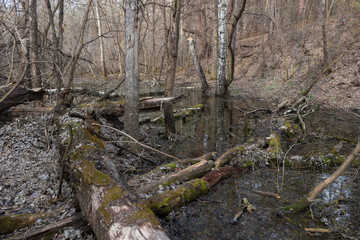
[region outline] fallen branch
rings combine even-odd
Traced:
[[[322,191],[339,177],[351,164],[355,157],[360,151],[360,143],[359,141],[357,145],[352,152],[346,159],[338,169],[326,179],[322,182],[316,186],[305,196],[297,202],[294,204],[282,208],[283,210],[287,210],[291,211],[298,212],[303,210],[311,204]]]
[[[271,192],[267,192],[256,190],[252,190],[252,192],[258,193],[258,194],[266,196],[276,198],[274,199],[279,199],[282,197],[279,195]]]
[[[125,141],[128,143],[138,144],[140,146],[158,153],[163,155],[174,159],[180,161],[180,159],[176,157],[153,148],[142,143],[136,140],[136,139],[129,135],[124,132],[110,126],[98,124],[99,123],[92,123],[92,125],[101,127],[105,127],[113,130],[131,139],[133,141]]]

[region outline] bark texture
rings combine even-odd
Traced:
[[[228,5],[228,1],[226,0],[219,0],[218,5],[218,65],[217,72],[216,91],[216,95],[224,95],[227,93],[226,84],[226,68],[227,46],[226,25],[227,21],[226,18]]]
[[[39,64],[39,56],[38,31],[37,10],[37,0],[31,0],[29,12],[30,20],[30,62],[32,77],[32,87],[35,88],[41,87],[41,76]]]
[[[124,0],[125,18],[125,67],[126,75],[125,79],[126,87],[126,94],[125,98],[126,102],[125,107],[125,119],[124,123],[125,131],[130,135],[136,139],[140,138],[139,137],[139,108],[138,104],[139,100],[139,93],[138,70],[138,4],[138,0]]]

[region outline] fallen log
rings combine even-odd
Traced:
[[[15,106],[32,101],[36,100],[40,100],[43,98],[44,90],[40,88],[29,89],[24,86],[20,85],[15,88],[11,93],[10,95],[6,96],[6,98],[4,98],[5,96],[10,90],[13,86],[12,84],[8,84],[0,87],[0,99],[4,99],[3,100],[0,105],[0,112],[10,108],[11,107]]]
[[[98,169],[98,163],[106,154],[103,141],[91,133],[99,131],[99,127],[88,124],[86,129],[81,126],[73,126],[74,132],[74,136],[77,136],[74,146],[76,147],[70,157],[70,161],[72,165],[70,175],[75,188],[78,201],[84,217],[90,224],[98,240],[99,239],[169,239],[164,232],[154,214],[144,201],[140,200],[120,184],[118,180],[113,179],[109,174],[105,173],[102,169]],[[64,129],[61,125],[59,129]]]
[[[63,210],[63,208],[56,209],[58,210],[40,213],[30,214],[23,214],[8,216],[9,215],[1,216],[0,217],[0,235],[4,234],[8,234],[13,232],[18,229],[29,227],[35,224],[36,220],[41,219],[43,219],[51,217],[55,215]]]
[[[177,160],[173,161],[169,163],[163,164],[156,167],[150,171],[144,174],[137,176],[136,176],[129,181],[129,184],[136,188],[144,184],[142,183],[150,180],[157,176],[162,175],[166,173],[172,172],[177,169],[183,169],[188,166],[191,165],[195,164],[204,160],[214,160],[216,155],[216,152],[211,152],[196,158],[184,159],[179,161]]]
[[[173,110],[174,116],[174,120],[184,119],[185,118],[189,116],[191,116],[198,112],[203,110],[204,109],[204,105],[203,104],[199,104],[194,106],[193,107],[176,110]],[[152,123],[163,122],[164,122],[164,116],[161,116],[151,120]]]
[[[184,184],[180,187],[174,190],[168,191],[156,196],[152,197],[148,199],[148,203],[153,212],[158,216],[164,217],[170,213],[170,211],[175,210],[184,205],[196,199],[201,196],[206,194],[212,187],[223,179],[232,175],[240,173],[244,171],[242,168],[236,167],[224,167],[210,172],[205,175],[200,179],[200,178],[192,180]]]
[[[138,189],[138,193],[145,193],[150,192],[154,190],[159,186],[161,185],[163,187],[170,186],[172,183],[188,181],[189,180],[203,176],[203,175],[211,170],[214,166],[214,165],[213,161],[210,161],[204,160],[180,171],[178,173],[172,174],[163,179],[155,181],[142,187]]]
[[[123,100],[115,102],[108,102],[81,104],[80,107],[84,109],[93,115],[100,115],[104,117],[120,117],[124,115],[125,109]],[[143,112],[152,110],[159,110],[163,107],[165,103],[169,103],[173,104],[180,101],[184,98],[184,95],[181,95],[177,97],[154,98],[147,98],[139,100],[139,110]]]
[[[266,144],[265,143],[263,139],[256,139],[251,141],[250,141],[247,143],[242,145],[238,145],[233,147],[229,149],[221,156],[215,161],[215,165],[217,168],[222,166],[224,165],[231,160],[232,156],[242,153],[244,153],[248,150],[251,150],[262,146]]]
[[[56,234],[58,234],[59,230],[63,229],[66,227],[70,226],[76,228],[82,228],[82,230],[84,230],[88,227],[89,229],[88,224],[83,218],[80,212],[76,214],[67,218],[46,226],[42,228],[36,230],[29,233],[24,234],[16,236],[10,238],[10,240],[24,240],[22,239],[30,240],[34,239],[47,238],[47,239],[51,238]]]

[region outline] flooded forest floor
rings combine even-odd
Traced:
[[[360,156],[356,158],[352,167],[321,193],[317,200],[304,212],[285,215],[273,214],[273,209],[290,204],[308,193],[311,188],[329,176],[340,164],[339,160],[347,156],[355,146],[360,133],[360,42],[355,42],[348,50],[343,47],[353,40],[355,26],[359,26],[359,17],[352,17],[345,23],[340,19],[329,19],[329,44],[330,62],[346,51],[345,55],[327,73],[323,75],[310,93],[301,111],[307,130],[305,138],[295,112],[286,115],[282,112],[276,116],[260,111],[247,116],[243,113],[263,108],[272,110],[285,99],[299,97],[303,91],[322,70],[320,26],[303,26],[303,32],[296,29],[288,33],[279,33],[284,42],[271,42],[260,48],[264,35],[239,41],[235,78],[230,88],[230,96],[223,98],[201,95],[195,72],[191,67],[177,72],[176,95],[184,94],[186,99],[175,105],[175,109],[182,109],[201,104],[205,106],[202,110],[176,121],[177,134],[170,139],[164,138],[163,123],[141,125],[141,142],[182,159],[194,158],[210,152],[217,152],[217,157],[233,146],[243,144],[254,138],[264,139],[269,146],[269,137],[273,132],[280,136],[282,156],[278,162],[268,162],[269,152],[261,151],[234,157],[228,164],[232,166],[243,166],[244,158],[256,162],[246,172],[222,181],[206,195],[161,219],[162,226],[171,239],[360,239],[360,178],[359,174]],[[59,167],[58,138],[54,137],[59,130],[52,122],[51,114],[17,118],[14,122],[0,123],[0,215],[37,213],[60,209],[49,218],[36,220],[34,226],[18,230],[11,235],[0,235],[0,239],[26,233],[76,214],[79,210],[70,183],[65,181],[63,187],[63,201],[52,201],[56,195],[59,179]],[[158,154],[141,149],[137,155],[107,145],[106,150],[117,162],[117,168],[129,180],[152,169],[156,166],[172,160]],[[88,231],[71,226],[58,232],[54,238],[61,239],[95,239],[94,235]],[[244,213],[236,223],[232,222],[243,198],[247,199],[254,208],[251,213]],[[144,75],[141,92],[152,93],[162,90],[163,82],[155,85]],[[263,191],[277,193],[281,198],[277,199],[259,194],[253,191]],[[125,140],[114,132],[105,131],[106,136]],[[140,116],[155,118],[161,115],[160,111]],[[326,233],[315,233],[304,229],[328,229]],[[76,124],[81,121],[65,116],[65,121]],[[77,83],[86,86],[91,85],[81,77]],[[280,161],[286,158],[291,163],[284,168]],[[84,100],[81,96],[75,98],[75,103]],[[214,80],[208,80],[214,91]],[[209,64],[203,61],[204,69]],[[177,187],[175,183],[169,189]],[[156,189],[163,192],[168,189]],[[92,97],[84,99],[91,101]]]

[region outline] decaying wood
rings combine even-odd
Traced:
[[[168,186],[173,183],[186,181],[203,176],[203,175],[211,170],[214,165],[213,161],[210,161],[204,160],[180,171],[178,173],[172,174],[163,179],[156,181],[153,182],[138,189],[138,193],[146,193],[154,190],[160,185],[164,186]]]
[[[243,145],[238,145],[229,149],[221,156],[215,161],[215,165],[216,167],[220,167],[224,165],[231,160],[231,157],[240,153],[244,153],[248,150],[249,150],[263,146],[265,143],[263,139],[255,139],[257,140],[249,141],[250,142]]]
[[[72,126],[78,137],[73,145],[75,147],[71,156],[71,161],[73,164],[70,175],[75,188],[78,201],[84,217],[89,223],[98,239],[169,239],[164,232],[154,214],[144,202],[138,199],[117,182],[116,180],[102,170],[97,168],[97,164],[106,154],[102,140],[91,133],[99,131],[99,127],[87,124],[87,127],[93,127],[93,129]]]
[[[80,228],[83,230],[88,229],[88,231],[90,230],[88,226],[88,224],[83,218],[81,213],[78,213],[72,216],[41,228],[29,233],[24,234],[26,235],[21,235],[15,236],[10,238],[10,240],[21,240],[25,239],[28,240],[46,238],[50,238],[56,234],[58,234],[59,230],[63,229],[66,227],[70,226],[76,228]]]
[[[242,203],[240,207],[240,210],[234,217],[231,221],[232,224],[235,224],[245,211],[246,211],[251,214],[252,210],[256,209],[256,208],[252,206],[246,198],[243,198],[242,201]]]
[[[237,174],[243,172],[243,169],[238,167],[225,167],[210,172],[205,175],[200,179],[195,179],[187,182],[177,189],[168,191],[153,197],[151,197],[148,201],[150,207],[155,214],[159,216],[165,216],[170,213],[171,210],[175,210],[184,205],[194,200],[207,193],[209,189],[221,180],[232,175]]]
[[[355,157],[360,151],[360,143],[359,141],[357,145],[352,152],[346,159],[338,169],[326,179],[316,186],[305,196],[294,204],[282,208],[282,209],[291,211],[298,212],[303,210],[310,205],[323,190],[333,182],[341,175],[343,174],[345,170],[349,167],[355,158]]]
[[[317,228],[305,228],[303,229],[307,232],[322,233],[330,233],[333,231],[329,229]]]
[[[159,165],[150,171],[144,174],[135,177],[130,180],[129,183],[133,186],[138,186],[139,184],[142,180],[147,181],[147,180],[152,178],[152,176],[162,173],[172,172],[172,171],[181,167],[186,167],[186,166],[198,163],[204,160],[215,160],[216,154],[216,152],[211,152],[196,158],[185,159],[178,161],[173,161],[169,163]]]
[[[0,235],[4,234],[8,234],[14,232],[15,230],[31,226],[35,224],[36,220],[41,219],[43,219],[51,217],[62,211],[65,208],[60,208],[56,210],[41,213],[29,214],[23,214],[8,216],[9,215],[1,216],[0,217]]]
[[[36,100],[40,100],[43,98],[44,90],[40,88],[29,89],[24,86],[20,85],[14,88],[14,90],[9,94],[8,94],[12,88],[13,86],[12,84],[8,84],[6,85],[1,87],[0,90],[0,99],[2,99],[2,101],[0,105],[0,112],[1,112],[11,107],[21,104]]]
[[[119,117],[123,116],[125,111],[124,103],[125,102],[122,101],[118,102],[108,102],[104,103],[86,104],[81,105],[81,107],[86,108],[90,110],[90,109],[94,112],[91,114],[100,115],[106,117],[106,116],[113,117]],[[153,98],[149,98],[141,99],[139,102],[139,110],[141,111],[156,110],[162,109],[165,103],[173,104],[180,101],[184,98],[184,94],[180,96],[176,97]]]
[[[266,196],[275,198],[276,199],[280,199],[281,197],[281,196],[275,193],[271,192],[262,191],[256,190],[252,190],[252,192],[258,193],[258,194]]]

